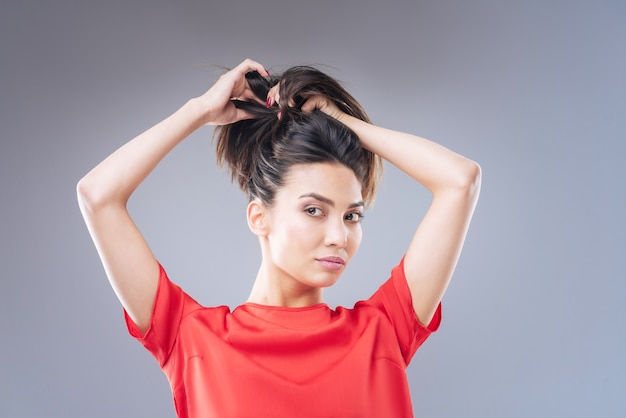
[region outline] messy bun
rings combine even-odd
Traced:
[[[347,114],[368,122],[369,118],[358,102],[335,80],[317,69],[306,66],[291,67],[281,75],[267,79],[254,72],[247,73],[246,78],[251,89],[258,98],[264,102],[270,89],[279,83],[280,105],[276,104],[269,108],[254,102],[235,100],[235,105],[251,114],[253,118],[215,128],[214,134],[217,138],[217,160],[220,165],[227,165],[233,181],[237,182],[250,200],[258,198],[267,205],[272,205],[276,191],[284,185],[285,176],[292,165],[325,162],[342,164],[351,169],[361,184],[363,200],[367,205],[373,201],[377,181],[382,171],[382,161],[379,157],[362,147],[356,134],[340,122],[318,110],[306,114],[301,111],[302,105],[313,95],[322,95],[333,101],[340,110]]]

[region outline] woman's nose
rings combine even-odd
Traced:
[[[328,246],[335,246],[341,248],[346,247],[349,233],[348,229],[342,219],[339,221],[329,221],[326,229],[325,244]]]

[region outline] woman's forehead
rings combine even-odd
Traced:
[[[349,168],[341,164],[331,163],[310,163],[294,165],[285,177],[285,183],[278,191],[278,193],[292,198],[314,194],[329,198],[338,203],[346,203],[350,204],[362,200],[362,186],[353,171]]]

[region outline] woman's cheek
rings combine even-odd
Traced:
[[[362,240],[362,230],[360,224],[356,224],[350,231],[348,247],[349,256],[351,257],[355,254],[359,247]]]

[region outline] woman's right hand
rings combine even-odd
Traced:
[[[77,187],[80,208],[113,288],[130,317],[142,333],[149,328],[159,277],[158,263],[146,241],[128,213],[126,205],[132,193],[166,155],[178,144],[203,124],[225,124],[252,117],[244,111],[236,108],[232,100],[258,100],[251,91],[245,78],[246,72],[255,71],[264,76],[268,75],[263,66],[253,60],[245,60],[218,80],[208,92],[198,98],[191,100],[166,119],[136,137],[114,152],[80,180]]]
[[[262,104],[266,103],[255,96],[245,78],[246,72],[255,71],[265,77],[269,77],[268,71],[259,63],[250,59],[246,59],[236,67],[221,76],[215,84],[204,94],[196,99],[202,108],[204,120],[204,124],[213,125],[224,125],[251,118],[253,116],[243,110],[236,107],[233,102],[234,99],[245,101],[256,101]]]

